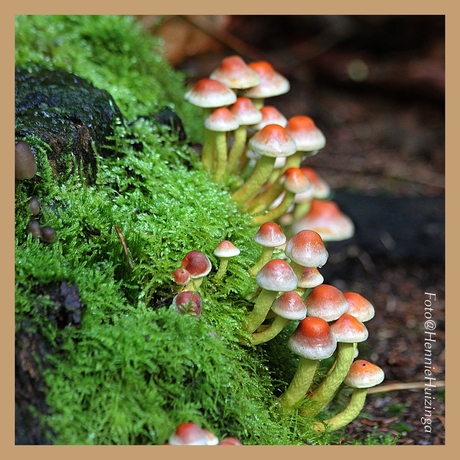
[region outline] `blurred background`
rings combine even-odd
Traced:
[[[341,289],[360,292],[374,304],[377,314],[368,324],[369,339],[361,350],[361,357],[375,362],[385,370],[387,383],[396,383],[398,390],[370,395],[363,417],[348,426],[348,434],[352,437],[376,430],[398,436],[397,444],[444,444],[444,369],[445,224],[445,17],[440,15],[391,15],[223,16],[139,16],[138,20],[153,34],[163,37],[166,57],[173,66],[186,74],[189,85],[211,73],[225,56],[238,54],[246,61],[267,60],[290,81],[291,91],[268,101],[288,118],[295,115],[309,115],[326,136],[326,147],[307,161],[334,189],[334,201],[355,221],[356,235],[349,241],[328,244],[330,259],[322,270],[325,282]],[[420,419],[423,414],[424,355],[423,350],[425,292],[436,293],[432,314],[437,326],[433,354],[433,373],[438,383],[430,433],[425,431]],[[411,384],[414,388],[401,390],[400,383]]]

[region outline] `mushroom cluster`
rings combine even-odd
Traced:
[[[380,383],[385,376],[379,366],[357,359],[359,344],[368,338],[368,331],[364,323],[374,317],[375,311],[371,303],[358,293],[344,292],[325,282],[320,270],[329,257],[325,242],[348,239],[354,235],[354,224],[331,199],[331,188],[306,162],[326,146],[325,136],[308,115],[298,115],[288,118],[272,105],[265,105],[265,99],[286,93],[290,88],[289,82],[267,62],[260,61],[247,64],[238,56],[229,56],[208,77],[198,81],[185,95],[186,100],[203,109],[203,130],[202,164],[216,183],[229,188],[232,197],[242,211],[249,214],[253,225],[259,227],[253,241],[262,248],[260,256],[247,271],[254,282],[254,294],[244,319],[244,345],[257,346],[275,338],[291,321],[298,325],[287,341],[287,348],[299,357],[298,366],[292,380],[278,400],[278,405],[281,411],[297,410],[300,415],[314,419],[328,406],[344,383],[354,388],[349,405],[342,413],[314,425],[316,431],[339,429],[357,417],[363,406],[367,388]],[[174,308],[180,312],[193,312],[197,317],[201,312],[201,300],[196,292],[211,269],[209,259],[198,251],[191,251],[184,257],[181,266],[172,273],[180,292],[174,299]],[[229,258],[241,253],[230,241],[223,240],[213,254],[220,259],[220,266],[212,281],[219,282],[226,272]],[[331,363],[323,376],[318,370]],[[186,299],[180,306],[176,306],[179,297]],[[199,266],[199,274],[193,272]]]
[[[290,89],[290,82],[266,61],[245,62],[240,56],[234,55],[223,59],[218,67],[206,78],[201,79],[186,92],[184,99],[203,110],[203,142],[201,159],[204,168],[209,171],[213,180],[222,185],[232,184],[231,195],[242,209],[250,214],[254,225],[258,226],[265,222],[278,221],[285,227],[293,226],[294,234],[301,229],[308,228],[317,231],[325,241],[349,239],[355,231],[352,221],[342,213],[331,199],[329,186],[313,169],[305,165],[305,161],[325,147],[327,139],[310,116],[298,115],[287,118],[273,105],[264,105],[267,99],[287,93]]]
[[[260,235],[277,235],[276,243],[284,247],[283,258],[272,257],[273,252],[268,253],[265,246],[263,253],[269,260],[259,270],[257,262],[250,271],[258,270],[255,281],[261,290],[254,303],[253,309],[247,314],[245,328],[251,335],[251,345],[258,345],[274,338],[292,321],[298,322],[297,327],[288,340],[287,347],[299,357],[299,364],[291,382],[279,399],[279,405],[282,410],[299,409],[299,413],[306,417],[315,417],[332,401],[343,383],[352,382],[353,369],[358,366],[353,363],[358,354],[357,345],[368,338],[368,331],[364,323],[374,317],[375,310],[372,304],[357,292],[344,292],[326,283],[318,270],[327,262],[328,252],[320,235],[313,230],[306,229],[298,231],[285,245],[279,235],[282,230],[274,223],[266,223],[261,226],[254,239],[261,244],[267,243]],[[340,428],[358,416],[364,404],[366,391],[354,391],[349,408],[342,414],[314,426],[317,431],[324,430],[326,424],[331,431]],[[366,388],[380,383],[384,377],[383,370],[369,362],[366,369],[370,368],[379,376],[366,383]],[[318,371],[321,361],[334,357],[325,376],[318,382]],[[268,239],[268,248],[273,243]]]

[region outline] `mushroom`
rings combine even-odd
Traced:
[[[257,332],[253,333],[251,343],[255,345],[269,341],[280,333],[287,325],[291,321],[296,321],[304,319],[306,317],[307,309],[300,295],[294,291],[289,291],[284,293],[275,300],[272,305],[271,310],[275,313],[275,317],[272,323],[265,329],[261,332]]]
[[[355,356],[357,344],[368,339],[368,330],[359,320],[347,313],[345,313],[331,325],[331,330],[338,342],[337,355],[335,360],[326,376],[310,395],[310,405],[302,411],[302,415],[313,417],[331,402],[340,386],[346,377]]]
[[[309,267],[304,267],[301,274],[297,288],[298,292],[299,291],[305,292],[306,289],[311,289],[318,286],[322,284],[324,280],[324,278],[321,274],[317,268]]]
[[[172,272],[172,277],[177,285],[182,286],[186,286],[189,284],[190,280],[191,279],[190,274],[185,268],[181,267],[179,267]]]
[[[236,100],[236,94],[228,87],[219,81],[207,78],[201,79],[186,92],[185,99],[193,105],[203,108],[203,118],[206,119],[214,108],[227,106],[233,104]],[[204,168],[208,169],[212,169],[213,165],[213,137],[211,132],[204,126],[204,139],[202,151],[202,163]]]
[[[360,294],[355,292],[344,292],[343,294],[349,304],[349,308],[347,313],[355,317],[362,322],[366,322],[372,319],[375,314],[375,310],[372,304]]]
[[[263,107],[259,110],[262,116],[261,121],[251,127],[256,130],[260,130],[264,127],[269,124],[277,124],[283,127],[286,127],[288,120],[276,107],[268,105]]]
[[[384,372],[380,367],[365,360],[356,360],[351,366],[345,380],[345,384],[353,388],[353,392],[348,405],[342,412],[322,422],[314,422],[314,430],[318,432],[324,432],[327,426],[328,431],[335,431],[345,426],[356,418],[363,409],[368,389],[381,383],[385,377]]]
[[[254,104],[259,110],[264,104],[265,98],[281,95],[287,93],[290,89],[290,83],[286,78],[275,70],[271,64],[266,61],[257,61],[247,64],[254,70],[259,74],[260,78],[259,84],[246,90],[242,91],[241,95],[253,99]]]
[[[262,115],[259,110],[257,110],[249,98],[238,97],[236,101],[229,109],[239,122],[239,127],[234,131],[233,142],[228,155],[227,170],[229,173],[233,173],[237,168],[245,150],[247,137],[248,126],[257,123],[262,119]]]
[[[308,316],[300,321],[298,327],[288,340],[288,347],[295,353],[301,357],[295,374],[291,382],[286,390],[281,396],[279,401],[281,408],[291,408],[300,403],[304,398],[313,381],[314,377],[319,365],[319,361],[331,357],[336,349],[337,345],[337,341],[328,323],[319,317]]]
[[[304,199],[301,195],[296,196],[294,209],[292,219],[295,222],[304,217],[310,210],[312,199],[328,199],[331,194],[331,189],[327,182],[321,177],[317,173],[312,167],[300,166],[303,172],[309,180],[312,186],[312,197],[308,197],[308,199]]]
[[[214,255],[220,259],[220,264],[217,272],[214,278],[218,280],[223,277],[226,271],[228,263],[229,258],[234,257],[240,254],[240,251],[234,244],[227,240],[222,240],[214,251]]]
[[[349,305],[342,292],[337,288],[328,284],[321,284],[321,285],[314,287],[305,298],[305,304],[307,308],[307,315],[319,317],[328,322],[335,321],[348,311]]]
[[[290,259],[290,263],[298,277],[301,278],[304,267],[317,268],[321,268],[327,261],[329,255],[321,237],[317,232],[310,230],[303,230],[296,233],[288,242],[285,249],[286,256]]]
[[[213,141],[214,145],[215,159],[211,168],[213,172],[213,179],[218,183],[222,183],[224,178],[225,173],[227,166],[227,153],[228,147],[226,133],[237,130],[239,126],[239,122],[235,115],[226,107],[220,107],[216,109],[205,119],[204,124],[205,128],[212,133]]]
[[[302,152],[303,156],[313,156],[321,149],[325,147],[326,141],[324,134],[319,130],[312,119],[307,116],[300,115],[289,118],[286,129],[296,143],[298,152]]]
[[[56,237],[56,231],[50,226],[45,226],[41,228],[41,232],[40,237],[41,241],[45,243],[52,243],[55,241]]]
[[[212,265],[209,259],[205,254],[198,250],[192,250],[185,255],[181,262],[181,266],[190,273],[191,282],[186,285],[185,290],[197,290],[200,286],[204,277],[208,275],[212,268]]]
[[[295,233],[305,229],[315,230],[322,238],[324,242],[331,241],[340,241],[351,238],[354,233],[354,225],[350,218],[341,212],[338,206],[335,202],[328,200],[313,199],[308,212],[305,216],[293,224],[292,228]]]
[[[201,427],[196,424],[192,422],[186,422],[179,425],[173,434],[168,438],[169,445],[208,445],[208,440],[205,431]]]
[[[264,321],[269,311],[274,300],[279,292],[285,292],[294,290],[297,285],[298,281],[297,277],[291,267],[286,261],[279,259],[272,259],[258,272],[255,279],[257,284],[262,288],[254,304],[253,310],[246,316],[246,329],[249,333],[253,333]]]
[[[32,196],[29,200],[28,204],[30,213],[33,215],[38,215],[40,212],[40,203],[37,197],[36,196]]]
[[[219,443],[219,445],[242,445],[241,441],[237,438],[233,437],[225,437],[227,438],[223,438]]]
[[[35,175],[37,171],[37,164],[33,153],[30,148],[29,144],[24,141],[20,140],[15,142],[15,179],[16,187],[19,182],[23,180],[32,179]]]
[[[221,62],[218,68],[217,68],[210,74],[210,78],[219,81],[230,88],[235,89],[245,89],[253,87],[259,84],[260,80],[260,76],[256,71],[246,64],[240,56],[235,55],[224,58]]]
[[[35,220],[30,220],[28,224],[27,223],[26,231],[32,235],[32,238],[35,238],[40,237],[41,233],[41,230],[39,222]]]
[[[238,190],[233,193],[232,197],[237,203],[242,204],[247,202],[257,195],[259,191],[269,178],[274,166],[276,157],[286,157],[295,153],[296,149],[295,143],[283,127],[273,124],[269,124],[259,131],[249,140],[248,147],[257,154],[261,155],[249,177],[243,185]]]
[[[197,317],[201,316],[202,306],[202,300],[200,296],[197,292],[191,291],[182,291],[174,297],[172,303],[174,311],[175,311],[181,314],[190,314]]]
[[[251,268],[248,273],[252,276],[256,276],[259,271],[271,258],[275,248],[283,245],[286,241],[286,236],[279,225],[274,222],[264,222],[254,236],[254,241],[262,247],[262,252],[260,257],[256,263]]]

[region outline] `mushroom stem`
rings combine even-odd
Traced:
[[[354,358],[354,354],[356,349],[357,343],[349,343],[339,342],[336,359],[332,365],[331,370],[309,397],[310,403],[306,408],[301,410],[301,414],[307,417],[313,417],[316,415],[331,402],[340,386],[346,377]]]
[[[281,194],[284,190],[284,184],[280,181],[276,181],[270,185],[270,187],[265,190],[254,198],[252,202],[247,206],[247,213],[254,214],[266,210]]]
[[[279,291],[271,291],[266,289],[262,289],[257,298],[254,304],[253,310],[247,315],[246,320],[246,325],[245,327],[248,332],[252,333],[262,324],[266,317],[270,309],[272,304],[276,297]]]
[[[260,257],[256,263],[250,268],[249,273],[252,276],[256,276],[256,275],[263,266],[270,260],[272,256],[274,251],[274,247],[262,247],[262,252]]]
[[[229,258],[220,257],[220,262],[218,270],[215,276],[215,279],[218,280],[222,278],[226,272],[227,267]]]
[[[225,175],[227,159],[227,150],[228,148],[227,143],[226,132],[214,132],[215,149],[216,155],[215,167],[213,170],[213,177],[216,183],[221,184],[223,181]]]
[[[322,422],[314,422],[314,430],[317,432],[321,432],[325,431],[327,425],[328,431],[334,431],[344,427],[355,419],[361,412],[364,406],[368,388],[355,388],[352,394],[348,405],[343,411],[333,417]]]
[[[272,323],[267,328],[260,332],[256,332],[252,334],[251,345],[257,345],[268,341],[275,337],[286,327],[290,320],[286,318],[276,315]]]
[[[246,143],[247,135],[247,129],[246,125],[240,125],[234,132],[233,144],[229,151],[227,165],[227,171],[232,174],[236,169],[240,160],[244,153]]]
[[[311,200],[307,201],[303,201],[299,203],[296,203],[294,208],[293,215],[293,222],[295,222],[299,220],[306,215],[309,211],[311,207]]]
[[[257,195],[262,186],[266,183],[273,169],[275,158],[263,155],[257,162],[251,174],[244,184],[239,189],[233,193],[232,197],[237,203],[242,204],[247,202]]]
[[[286,390],[281,396],[279,400],[280,406],[283,408],[291,408],[301,402],[306,396],[306,394],[312,383],[320,362],[318,360],[314,360],[301,356],[299,362],[296,372],[291,382]]]
[[[295,197],[295,193],[288,190],[286,190],[285,194],[280,204],[274,208],[270,209],[267,213],[258,215],[251,218],[251,223],[254,225],[260,225],[266,222],[273,221],[277,220],[280,217],[287,211],[293,202]]]
[[[212,170],[214,163],[214,141],[215,133],[205,127],[204,130],[204,140],[201,159],[203,166],[206,170]]]

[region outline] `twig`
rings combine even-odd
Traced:
[[[115,229],[120,239],[126,256],[130,267],[132,269],[134,269],[134,266],[131,258],[128,251],[127,245],[123,236],[119,228],[115,225]]]
[[[421,389],[425,388],[426,384],[425,382],[410,382],[406,383],[398,382],[393,382],[395,383],[390,383],[378,386],[368,389],[368,394],[380,393],[384,392],[401,390],[414,389]],[[445,381],[436,381],[436,387],[445,387]]]

